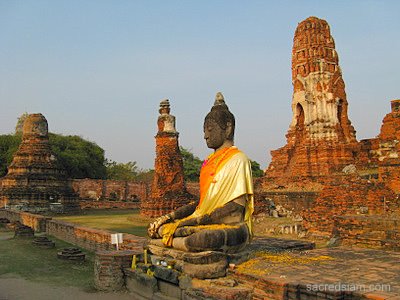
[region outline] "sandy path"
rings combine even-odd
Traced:
[[[94,293],[85,292],[75,287],[63,287],[47,285],[46,283],[41,283],[29,281],[20,277],[11,277],[2,275],[0,278],[0,300],[75,300],[129,300],[140,299],[132,295],[125,293],[102,293],[98,292]]]

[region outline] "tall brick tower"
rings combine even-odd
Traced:
[[[170,107],[169,100],[164,100],[160,102],[158,122],[158,132],[156,136],[156,149],[155,172],[151,190],[151,194],[148,200],[142,202],[141,209],[141,214],[152,217],[157,217],[166,214],[191,201],[193,196],[186,191],[183,167],[183,159],[179,147],[178,138],[179,134],[175,128],[175,117],[170,114]]]
[[[293,177],[313,177],[324,176],[341,170],[344,166],[354,163],[357,150],[357,143],[354,129],[347,115],[348,104],[338,56],[328,23],[315,17],[310,17],[298,24],[293,41],[292,58],[292,78],[293,90],[292,105],[293,117],[286,136],[288,144],[277,150],[271,151],[272,161],[267,170],[266,177],[275,179]]]

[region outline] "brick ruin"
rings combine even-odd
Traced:
[[[110,201],[139,202],[148,198],[148,190],[149,188],[146,183],[140,182],[117,180],[88,179],[87,179],[72,179],[72,186],[74,190],[78,195],[80,199],[90,201],[101,201],[105,200]]]
[[[400,123],[400,100],[392,100],[391,105],[391,112],[384,117],[379,136],[375,138],[360,141],[360,151],[357,153],[355,171],[351,174],[334,175],[324,183],[321,191],[310,209],[304,211],[303,215],[305,228],[310,232],[316,235],[328,236],[338,234],[348,236],[353,236],[346,229],[353,232],[357,230],[365,235],[367,231],[381,231],[382,224],[375,222],[376,217],[386,219],[386,224],[393,224],[386,231],[400,232],[397,219],[400,212],[400,201],[399,197],[400,187],[399,135]],[[372,245],[377,242],[370,241],[368,237],[364,237],[363,242]],[[381,235],[386,236],[386,232]],[[340,233],[336,232],[339,228]]]
[[[282,148],[272,151],[272,160],[266,172],[266,178],[278,185],[286,185],[294,181],[316,178],[340,171],[347,165],[355,163],[355,154],[358,148],[354,129],[347,115],[348,105],[344,83],[334,40],[331,35],[328,23],[315,17],[310,17],[298,24],[294,37],[292,53],[292,80],[293,88],[292,107],[293,117],[286,136],[287,144]]]
[[[1,199],[3,204],[13,207],[19,207],[26,211],[36,212],[50,210],[53,206],[57,211],[68,212],[76,212],[79,208],[76,194],[72,191],[71,182],[67,179],[65,170],[57,163],[57,159],[52,152],[49,144],[48,131],[48,124],[46,118],[41,114],[29,114],[26,119],[23,126],[22,141],[17,151],[14,155],[13,160],[8,169],[8,173],[1,179]]]
[[[398,194],[400,193],[400,127],[400,100],[391,100],[391,112],[384,117],[379,136],[378,135],[379,146],[377,150],[372,149],[371,151],[378,160],[378,171],[379,179],[387,184],[392,190]]]
[[[328,23],[315,17],[310,17],[298,24],[294,38],[292,54],[292,74],[293,92],[292,105],[293,117],[286,136],[287,144],[282,148],[271,151],[272,160],[258,189],[261,198],[269,198],[291,210],[302,213],[305,227],[311,232],[323,236],[335,234],[336,227],[344,229],[340,224],[344,219],[350,225],[349,217],[358,215],[395,217],[399,210],[399,203],[397,195],[400,191],[399,151],[400,125],[400,100],[391,101],[392,111],[385,116],[379,135],[375,138],[357,141],[354,129],[347,115],[348,103],[338,57]],[[303,209],[299,208],[298,198],[302,200]]]
[[[182,156],[180,152],[178,140],[179,133],[175,130],[175,117],[170,114],[170,107],[169,100],[164,100],[160,102],[158,122],[158,132],[156,136],[156,147],[155,170],[150,197],[146,201],[142,201],[141,206],[141,214],[152,217],[157,217],[170,212],[185,204],[189,203],[193,196],[187,192],[184,177]]]

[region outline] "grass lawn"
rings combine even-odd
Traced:
[[[68,247],[72,247],[72,245],[54,238],[50,236],[49,239],[55,242],[56,247],[52,249],[43,249],[32,244],[33,239],[13,238],[13,232],[7,232],[0,229],[0,275],[14,275],[31,281],[40,282],[44,282],[47,284],[61,286],[73,286],[88,291],[94,291],[93,281],[94,275],[94,253],[83,250],[86,255],[86,261],[80,263],[61,260],[57,258],[57,254],[58,250]]]
[[[118,232],[134,234],[140,236],[147,236],[147,227],[151,220],[150,218],[140,216],[139,210],[88,210],[82,215],[60,216],[52,217],[55,219],[61,220],[82,225],[87,227],[99,229],[104,229]]]

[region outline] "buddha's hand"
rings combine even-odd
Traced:
[[[149,224],[148,230],[148,234],[150,238],[160,238],[160,236],[158,232],[159,228],[164,224],[167,223],[172,220],[172,218],[170,214],[166,214],[168,215],[164,215],[158,218],[153,222]]]

